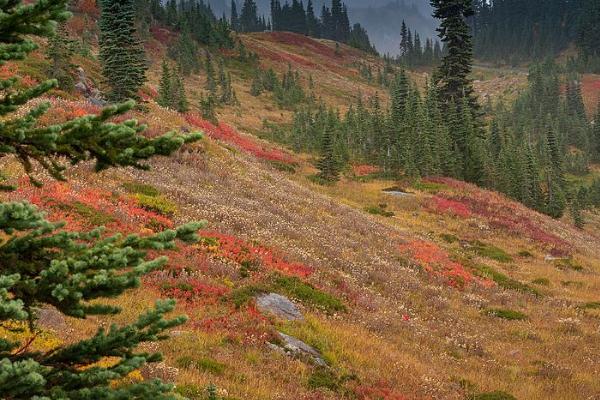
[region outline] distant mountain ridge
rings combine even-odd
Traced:
[[[410,29],[416,30],[423,39],[436,36],[435,30],[437,23],[431,15],[431,8],[428,0],[344,0],[349,9],[349,15],[352,23],[358,22],[366,28],[372,41],[380,53],[389,53],[395,55],[399,53],[400,29],[401,21],[405,20]],[[220,16],[224,13],[229,17],[231,0],[208,0],[216,15]],[[256,0],[260,13],[270,17],[270,0]],[[320,15],[323,4],[330,4],[332,0],[313,0],[315,12]],[[236,0],[239,12],[244,0]],[[303,0],[305,6],[308,0]]]

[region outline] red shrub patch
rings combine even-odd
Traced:
[[[366,176],[373,174],[374,174],[380,171],[380,168],[377,167],[372,165],[368,165],[364,164],[366,165],[353,165],[352,168],[354,175],[359,177]]]
[[[387,387],[388,386],[382,383],[380,387],[375,387],[361,386],[354,390],[358,396],[359,400],[406,400],[408,399],[404,396]]]
[[[167,297],[179,299],[189,302],[193,302],[196,306],[199,302],[206,303],[214,303],[222,296],[229,293],[230,289],[226,287],[214,286],[209,284],[204,280],[192,277],[187,277],[183,278],[173,278],[165,280],[160,283],[160,288],[161,294]]]
[[[427,180],[436,183],[442,183],[453,190],[456,194],[441,194],[433,198],[433,204],[443,206],[434,208],[439,211],[446,209],[451,210],[458,215],[462,212],[485,219],[491,227],[500,228],[512,234],[526,237],[548,247],[553,254],[569,255],[571,251],[571,245],[561,238],[543,229],[542,216],[515,201],[509,199],[500,193],[484,190],[470,184],[449,178],[431,178]]]
[[[471,211],[467,205],[461,202],[449,199],[435,195],[430,201],[429,208],[440,213],[447,213],[464,218],[467,218],[471,216]]]
[[[201,236],[218,240],[217,255],[242,265],[259,265],[271,270],[277,271],[286,274],[301,277],[307,277],[313,273],[313,268],[300,263],[292,263],[288,262],[281,257],[275,254],[273,250],[266,247],[249,243],[233,236],[211,231],[200,231]]]
[[[465,269],[463,265],[450,259],[448,253],[434,243],[425,241],[417,240],[400,246],[400,250],[404,253],[409,255],[420,264],[423,269],[432,275],[446,278],[448,282],[451,286],[461,288],[475,281],[479,281],[470,272]]]
[[[115,197],[109,192],[96,189],[76,189],[67,183],[53,182],[47,184],[40,188],[34,187],[26,180],[22,180],[17,191],[10,193],[9,197],[13,200],[20,200],[24,199],[41,208],[52,208],[49,219],[53,221],[66,221],[70,230],[86,228],[94,228],[97,224],[88,219],[94,215],[81,215],[85,214],[98,213],[99,217],[107,220],[105,224],[109,231],[129,233],[137,231],[147,226],[155,226],[172,227],[173,223],[170,219],[156,213],[140,208],[135,201],[126,197]]]
[[[294,159],[291,155],[277,149],[267,148],[258,142],[253,138],[249,136],[244,136],[240,134],[233,128],[226,124],[221,123],[217,126],[203,119],[197,115],[189,112],[186,116],[186,121],[195,127],[200,129],[213,138],[233,145],[257,157],[262,159],[290,164],[296,163]]]

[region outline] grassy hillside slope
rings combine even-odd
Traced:
[[[243,65],[228,64],[241,105],[220,110],[218,127],[200,118],[194,110],[185,115],[161,108],[153,102],[164,43],[153,38],[149,43],[153,60],[144,109],[131,115],[149,123],[149,135],[169,129],[203,130],[208,138],[181,151],[175,158],[155,160],[149,173],[125,169],[93,175],[85,165],[74,170],[68,184],[48,182],[41,190],[24,184],[10,198],[26,198],[48,211],[52,219],[69,221],[71,227],[86,229],[101,224],[110,232],[149,232],[190,220],[205,219],[210,223],[199,245],[181,247],[171,253],[168,267],[147,277],[144,287],[114,301],[126,309],[117,322],[130,320],[159,296],[179,299],[178,311],[191,317],[188,323],[171,334],[174,338],[157,346],[165,355],[165,364],[129,377],[133,380],[159,376],[176,383],[178,392],[192,399],[206,399],[206,385],[214,382],[222,399],[445,399],[482,398],[503,399],[500,390],[521,399],[591,399],[600,394],[600,235],[598,215],[586,214],[590,222],[584,231],[532,211],[502,196],[458,181],[435,178],[409,183],[379,180],[370,166],[354,166],[337,186],[318,186],[311,182],[311,156],[292,153],[255,137],[265,120],[288,122],[292,112],[278,109],[270,95],[250,96],[250,79]],[[294,35],[261,33],[241,37],[248,48],[259,54],[261,65],[283,72],[289,65],[314,78],[316,95],[343,109],[357,93],[385,95],[383,90],[361,79],[356,63],[381,63],[343,45],[337,52],[333,43]],[[272,291],[292,298],[306,318],[302,321],[286,322],[258,311],[254,296]],[[68,341],[91,334],[96,323],[55,318],[35,345],[42,349],[51,341]],[[277,331],[293,336],[316,348],[329,366],[325,368],[283,354],[272,347],[282,341]],[[76,94],[57,92],[49,120],[98,110]],[[42,78],[43,59],[11,67],[13,72],[33,80]],[[205,77],[201,75],[185,81],[193,106],[201,94]],[[91,77],[98,77],[98,63],[89,58],[76,60]],[[22,175],[10,162],[1,169],[17,181]],[[482,70],[482,85],[501,77]],[[517,89],[524,78],[510,77]],[[497,397],[480,397],[494,391]],[[413,75],[422,84],[423,74]]]

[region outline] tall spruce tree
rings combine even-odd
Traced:
[[[231,0],[231,10],[230,23],[233,30],[237,31],[240,29],[239,22],[239,18],[237,10],[237,5],[235,0]]]
[[[173,94],[172,77],[170,68],[167,62],[163,60],[162,67],[162,71],[161,78],[159,83],[159,87],[157,103],[164,107],[171,107],[173,103]]]
[[[204,224],[194,223],[150,236],[103,237],[101,228],[87,233],[65,231],[65,224],[49,222],[41,211],[27,202],[0,202],[0,229],[3,233],[0,245],[0,323],[7,329],[22,329],[22,333],[36,335],[38,311],[40,307],[52,306],[61,313],[76,318],[85,318],[90,315],[110,315],[120,312],[119,308],[101,302],[104,298],[115,297],[139,284],[141,276],[165,264],[165,258],[149,259],[146,252],[173,248],[175,239],[193,241],[197,239],[195,232]],[[136,351],[137,344],[164,338],[165,330],[182,323],[184,318],[164,319],[165,314],[173,310],[173,301],[158,301],[155,309],[143,314],[134,324],[100,329],[90,338],[56,346],[46,352],[38,352],[31,348],[29,339],[22,343],[4,337],[0,338],[0,392],[5,399],[174,399],[171,386],[155,380],[115,386],[114,381],[122,378],[146,363],[160,360],[160,355]],[[198,135],[179,136],[173,133],[152,139],[139,135],[144,128],[132,120],[116,124],[107,121],[130,110],[134,106],[131,102],[106,108],[98,115],[85,116],[50,126],[38,125],[38,120],[50,107],[50,103],[42,102],[25,112],[24,105],[57,86],[56,80],[44,81],[33,89],[21,90],[15,88],[16,79],[2,80],[0,142],[3,158],[15,156],[33,182],[38,182],[32,175],[35,163],[56,179],[65,179],[63,174],[68,165],[95,159],[96,171],[119,165],[145,168],[144,160],[155,155],[169,155],[186,142],[197,139]],[[68,19],[67,0],[40,0],[30,5],[17,0],[0,3],[0,58],[1,62],[23,59],[37,47],[31,37],[51,35],[56,23]],[[107,364],[100,361],[112,360]]]
[[[437,30],[441,40],[447,47],[447,53],[442,59],[436,75],[440,87],[439,92],[442,99],[447,105],[451,100],[460,105],[462,98],[467,98],[470,106],[473,110],[478,110],[478,105],[470,77],[473,58],[470,28],[467,23],[467,18],[473,16],[474,12],[472,5],[472,0],[430,0],[431,5],[434,9],[433,16],[441,21],[440,26]]]
[[[49,37],[46,56],[50,62],[50,67],[48,73],[49,77],[57,80],[59,87],[64,90],[69,90],[73,88],[74,82],[72,75],[74,68],[71,59],[74,53],[74,49],[75,41],[69,38],[64,24],[60,24],[54,34]]]
[[[315,15],[314,8],[312,0],[308,0],[306,12],[306,19],[307,35],[314,37],[320,37],[321,33],[320,34],[319,22]]]
[[[240,16],[239,23],[240,28],[238,29],[242,32],[253,32],[260,31],[261,29],[260,23],[257,12],[257,6],[255,0],[244,0]]]
[[[99,43],[100,47],[100,57],[102,64],[102,72],[106,83],[110,88],[108,95],[109,100],[118,102],[133,99],[138,99],[138,91],[146,80],[147,63],[143,46],[136,36],[135,21],[136,17],[135,0],[100,0],[101,14],[99,23],[100,33]]]
[[[332,182],[339,180],[339,171],[338,162],[336,158],[335,151],[334,142],[335,126],[333,122],[328,122],[323,130],[321,145],[321,158],[318,163],[317,166],[320,171],[319,177],[325,181]]]
[[[594,157],[597,162],[600,162],[600,98],[598,102],[597,111],[594,120],[592,135],[593,139],[592,141],[594,146],[593,150],[595,153]]]

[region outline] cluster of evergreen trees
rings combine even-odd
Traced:
[[[231,5],[231,16],[230,21],[232,29],[239,32],[259,32],[271,30],[271,23],[266,21],[265,16],[258,16],[258,9],[255,0],[244,0],[244,2],[241,10],[241,14],[238,15],[237,6],[235,0],[232,0]]]
[[[514,64],[530,60],[542,60],[547,57],[553,57],[572,43],[576,44],[580,50],[581,56],[574,63],[579,69],[600,71],[600,52],[598,44],[600,40],[600,2],[593,0],[496,0],[492,2],[484,0],[474,0],[475,14],[471,21],[474,37],[475,53],[478,58],[491,61],[498,61]]]
[[[417,31],[412,32],[403,20],[401,26],[400,45],[400,53],[398,57],[398,62],[407,67],[416,67],[425,66],[430,67],[439,65],[443,54],[443,50],[438,39],[434,42],[431,38],[426,38],[424,45]]]
[[[456,104],[452,100],[447,107],[441,102],[437,86],[430,83],[423,94],[409,80],[404,72],[399,73],[390,87],[390,107],[384,108],[376,95],[365,103],[360,96],[344,115],[321,104],[305,107],[295,112],[291,130],[279,130],[272,136],[298,151],[327,154],[332,147],[338,171],[349,161],[379,165],[384,174],[396,176],[401,173],[410,176],[444,175],[476,183],[502,192],[532,208],[556,217],[562,215],[569,201],[576,198],[576,194],[567,184],[564,174],[578,172],[568,167],[568,160],[582,156],[586,170],[590,159],[600,159],[600,128],[586,119],[577,81],[569,81],[566,95],[560,95],[561,74],[552,63],[532,67],[529,88],[509,109],[500,103],[493,111],[494,117],[488,129],[484,130],[474,115],[466,97]]]
[[[436,0],[434,15],[442,20],[439,30],[441,38],[448,50],[422,94],[402,71],[389,83],[390,103],[384,108],[376,95],[365,104],[361,95],[344,115],[321,104],[306,106],[295,113],[291,130],[278,130],[272,136],[299,151],[318,152],[324,157],[318,164],[324,177],[336,178],[332,164],[338,172],[347,161],[377,164],[384,174],[416,176],[443,175],[458,178],[500,191],[530,207],[555,217],[561,217],[569,203],[574,213],[586,204],[593,204],[567,184],[566,173],[586,173],[590,160],[600,160],[600,123],[593,123],[586,117],[578,77],[549,62],[533,65],[529,77],[529,88],[509,108],[501,104],[490,110],[492,118],[487,128],[470,79],[472,56],[470,31],[466,21],[475,11],[466,3],[453,0]],[[596,120],[600,122],[600,105]],[[567,88],[561,95],[561,84]]]
[[[162,74],[159,86],[159,96],[157,100],[158,104],[164,107],[170,108],[179,112],[184,112],[188,111],[189,107],[181,74],[180,68],[171,68],[167,62],[163,60],[162,69]]]
[[[231,25],[235,30],[243,32],[252,32],[268,30],[279,31],[288,31],[308,35],[313,37],[329,39],[344,43],[371,53],[376,53],[376,49],[371,43],[366,30],[359,24],[351,25],[349,19],[346,5],[339,0],[332,0],[330,8],[323,5],[320,18],[317,18],[312,0],[308,0],[306,8],[301,0],[292,0],[292,2],[276,0],[271,0],[271,21],[265,21],[264,17],[258,15],[256,3],[254,0],[244,0],[240,16],[238,16],[236,1],[232,0],[231,7]]]
[[[280,80],[273,69],[263,70],[258,70],[253,80],[250,93],[254,96],[259,96],[265,91],[273,93],[273,97],[280,107],[286,108],[290,108],[308,99],[308,98],[301,84],[301,79],[298,71],[293,71],[290,64],[287,72],[285,72]]]
[[[145,25],[149,26],[158,23],[168,26],[178,31],[186,32],[198,43],[212,47],[225,48],[232,48],[234,44],[231,34],[231,28],[229,23],[225,17],[217,18],[214,14],[209,4],[202,0],[138,0],[138,16],[145,21]]]

